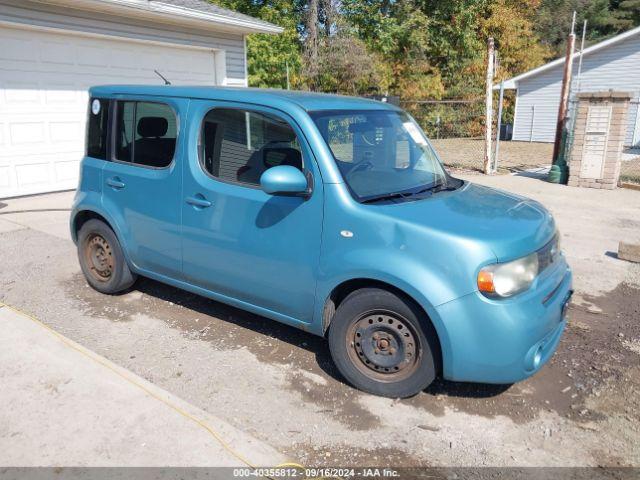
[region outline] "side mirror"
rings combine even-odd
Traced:
[[[305,196],[309,194],[308,187],[308,181],[304,174],[298,169],[292,166],[284,165],[280,165],[268,169],[261,175],[260,184],[264,192],[273,195],[292,195]]]

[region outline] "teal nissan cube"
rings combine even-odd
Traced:
[[[140,275],[258,314],[327,338],[332,358],[344,378],[357,388],[382,396],[407,398],[426,388],[438,375],[453,381],[509,384],[533,375],[551,358],[565,326],[564,312],[572,292],[572,274],[559,247],[559,235],[553,218],[541,204],[523,197],[463,181],[448,174],[419,125],[402,109],[377,101],[342,96],[260,89],[162,86],[103,86],[90,89],[86,150],[69,226],[87,283],[100,292],[112,295],[130,288]]]

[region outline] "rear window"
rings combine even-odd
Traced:
[[[163,168],[170,165],[174,157],[177,134],[177,121],[176,116],[172,108],[166,104],[153,102],[118,101],[116,105],[115,142],[115,150],[114,155],[117,160],[157,168]]]
[[[97,98],[91,98],[89,102],[89,108],[87,128],[86,156],[105,160],[107,157],[107,138],[108,124],[109,100]]]

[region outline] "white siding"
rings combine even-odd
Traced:
[[[518,84],[518,99],[516,116],[514,126],[513,140],[541,142],[550,142],[554,140],[561,84],[562,66],[546,71],[524,80]]]
[[[74,188],[78,180],[78,164],[83,154],[85,124],[87,113],[87,90],[92,85],[115,83],[163,83],[153,70],[158,70],[175,84],[228,85],[246,85],[244,38],[242,34],[203,31],[102,14],[94,14],[71,8],[62,8],[28,0],[0,0],[0,198]]]
[[[560,65],[522,80],[518,84],[518,99],[513,139],[523,141],[553,142],[560,94],[563,65]],[[640,35],[636,35],[620,42],[586,55],[583,60],[580,92],[612,90],[629,92],[636,101],[640,94]],[[627,132],[626,145],[631,144],[636,118],[637,103],[632,103],[629,114],[629,125]],[[577,57],[574,64],[574,93],[578,62]],[[534,106],[535,108],[535,119],[533,116]]]
[[[89,12],[44,4],[27,0],[0,0],[0,21],[21,23],[31,25],[108,35],[112,35],[129,38],[198,46],[224,50],[228,83],[234,85],[245,85],[245,59],[243,35],[188,28],[143,22],[136,19]]]
[[[74,188],[77,184],[79,162],[83,155],[85,125],[87,114],[87,88],[98,83],[127,83],[140,84],[157,83],[159,79],[152,69],[160,70],[177,84],[215,85],[216,75],[214,55],[210,49],[141,42],[103,37],[69,34],[61,30],[49,30],[26,28],[10,28],[4,24],[0,26],[0,80],[0,198]]]

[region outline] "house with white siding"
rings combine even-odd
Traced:
[[[574,56],[573,74],[571,90],[572,96],[579,92],[605,91],[611,89],[630,93],[632,97],[627,119],[628,123],[625,142],[625,146],[640,146],[640,111],[638,107],[640,94],[640,26],[584,49],[580,79],[578,84],[578,75],[579,53]],[[504,89],[516,89],[516,98],[512,140],[520,141],[549,142],[554,141],[565,58],[561,58],[505,81]],[[493,89],[498,89],[500,85],[495,85]]]
[[[174,84],[247,86],[246,36],[255,33],[277,34],[283,31],[280,27],[212,4],[205,0],[0,0],[0,198],[76,188],[78,178],[78,166],[84,150],[84,136],[89,87],[98,84],[163,84],[155,69]]]

